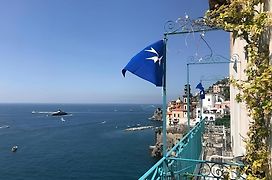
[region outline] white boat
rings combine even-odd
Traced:
[[[54,116],[60,116],[69,114],[59,109],[58,111],[52,113],[51,115]]]
[[[18,148],[18,146],[16,145],[12,147],[11,150],[12,152],[16,152]]]

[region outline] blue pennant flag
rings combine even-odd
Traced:
[[[125,77],[126,70],[127,71],[129,71],[143,79],[144,79],[154,84],[159,87],[163,86],[162,85],[163,71],[163,64],[165,59],[164,55],[165,45],[165,41],[161,40],[155,43],[150,45],[145,48],[131,59],[127,65],[126,65],[122,71],[123,76]]]
[[[201,81],[196,87],[196,89],[204,90],[204,86],[203,88]]]
[[[205,92],[204,87],[203,87],[201,82],[196,86],[197,87],[195,88],[200,90],[200,97],[201,99],[205,99]]]

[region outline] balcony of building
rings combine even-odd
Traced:
[[[152,179],[170,179],[168,180],[180,179],[246,179],[244,175],[240,173],[243,166],[242,162],[232,156],[230,144],[230,130],[222,126],[217,126],[205,123],[204,119],[193,128],[170,150],[165,157],[163,157],[140,178],[140,180]]]

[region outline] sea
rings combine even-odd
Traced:
[[[136,104],[0,104],[0,179],[3,180],[107,180],[115,179],[120,180],[130,180],[137,179],[156,163],[157,159],[151,157],[150,153],[149,146],[155,144],[155,135],[154,128],[136,131],[125,131],[126,128],[144,126],[152,126],[157,127],[161,126],[161,122],[152,121],[149,119],[153,114],[154,110],[160,105]],[[68,115],[60,117],[51,116],[50,113],[59,109],[69,113]],[[11,148],[17,144],[18,148],[16,152],[12,152]]]

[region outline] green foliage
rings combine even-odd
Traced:
[[[221,118],[217,118],[215,121],[215,125],[223,125],[228,128],[230,127],[230,115],[225,115],[225,116]]]
[[[226,87],[229,83],[229,78],[227,77],[221,80],[219,80],[213,84],[217,85],[220,84],[224,84]]]
[[[213,86],[216,85],[221,85],[222,91],[219,92],[219,94],[223,96],[225,101],[229,101],[230,99],[230,95],[229,82],[229,78],[227,77],[221,80],[216,81],[216,82],[205,91],[208,93],[214,92],[213,91]]]
[[[268,42],[265,41],[265,35],[271,23],[268,12],[257,11],[263,7],[263,0],[232,0],[229,5],[223,5],[207,12],[205,17],[207,24],[232,32],[234,38],[243,38],[248,44],[244,47],[247,60],[247,65],[245,72],[247,79],[245,80],[231,80],[232,84],[242,92],[235,97],[238,102],[243,102],[246,104],[250,117],[253,120],[249,128],[248,134],[245,159],[246,163],[245,172],[248,176],[247,179],[270,179],[269,172],[272,171],[269,167],[269,149],[268,144],[269,131],[272,130],[268,128],[272,113],[272,80],[272,68],[269,62],[269,47]]]

